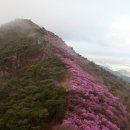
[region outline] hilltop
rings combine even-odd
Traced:
[[[53,33],[27,19],[18,19],[0,27],[0,130],[5,130],[73,130],[130,130],[130,87],[127,83],[103,69],[99,66],[78,54],[71,47],[67,46],[62,39]]]

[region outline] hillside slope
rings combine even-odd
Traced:
[[[0,101],[0,130],[62,130],[64,129],[69,130],[73,129],[74,130],[130,130],[130,115],[128,110],[130,110],[130,90],[128,84],[127,84],[116,77],[105,71],[98,66],[75,52],[72,48],[67,46],[59,37],[43,28],[40,27],[29,20],[23,19],[18,19],[1,27],[0,30]]]

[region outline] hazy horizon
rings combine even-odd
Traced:
[[[34,22],[59,35],[68,45],[73,47],[77,52],[91,60],[99,64],[106,66],[115,70],[124,69],[130,71],[130,7],[130,1],[126,0],[111,0],[107,1],[101,0],[95,1],[97,0],[52,0],[54,1],[48,0],[30,0],[26,1],[24,0],[20,1],[16,0],[11,1],[5,0],[0,0],[0,14],[1,12],[0,21],[0,25],[11,21],[17,18],[24,18],[30,19]]]

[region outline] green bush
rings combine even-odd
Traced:
[[[63,118],[65,114],[65,107],[68,93],[61,87],[60,86],[56,86],[55,81],[60,82],[59,77],[61,81],[63,79],[66,72],[66,70],[64,64],[57,58],[53,57],[46,60],[44,60],[40,61],[30,66],[30,67],[23,75],[19,76],[15,75],[14,73],[10,73],[0,84],[0,130],[40,130],[42,125],[41,125],[44,121],[53,122],[54,120],[61,121]]]
[[[8,44],[3,44],[5,45],[0,46],[0,67],[4,69],[9,72],[12,72],[18,69],[24,65],[24,64],[29,62],[29,60],[33,59],[31,58],[37,57],[42,54],[41,47],[41,45],[37,44],[36,40],[32,38],[29,38],[24,36],[24,37],[19,38],[9,42]]]

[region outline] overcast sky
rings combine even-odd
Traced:
[[[8,22],[17,18],[25,18],[30,19],[40,25],[45,27],[47,29],[54,32],[58,35],[69,45],[73,47],[77,52],[94,61],[99,64],[102,64],[110,67],[114,69],[125,69],[130,70],[130,0],[0,0],[0,24]]]

